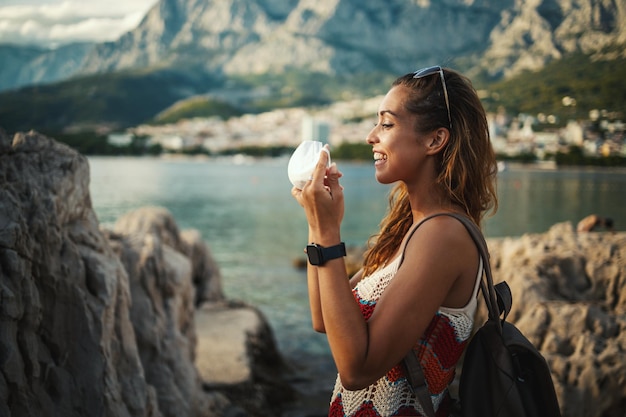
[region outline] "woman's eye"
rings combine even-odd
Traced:
[[[394,125],[391,123],[374,123],[374,127],[376,127],[380,126],[384,129],[387,129],[392,127]]]

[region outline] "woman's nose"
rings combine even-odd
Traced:
[[[366,142],[369,144],[373,144],[377,142],[378,141],[376,133],[376,125],[369,133],[366,137]]]

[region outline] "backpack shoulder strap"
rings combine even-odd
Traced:
[[[431,397],[426,384],[422,368],[420,364],[417,356],[412,349],[404,358],[404,363],[407,373],[407,378],[410,388],[417,397],[421,406],[427,417],[435,417],[435,412]]]
[[[499,318],[502,312],[506,316],[510,310],[512,302],[510,290],[506,284],[507,289],[502,289],[503,298],[500,304],[498,294],[495,288],[491,269],[489,251],[484,237],[478,226],[467,216],[456,213],[443,213],[458,219],[466,228],[476,245],[483,260],[484,278],[481,282],[481,288],[489,313],[489,317],[496,322],[500,333],[502,333],[502,326]]]
[[[490,258],[487,244],[483,235],[480,229],[467,215],[451,212],[441,212],[426,217],[410,229],[408,236],[401,249],[401,262],[403,261],[406,244],[418,227],[431,218],[444,215],[450,216],[455,218],[463,224],[475,243],[483,262],[484,275],[480,285],[489,313],[489,317],[496,322],[500,333],[502,332],[501,325],[499,318],[503,312],[506,317],[511,308],[511,302],[507,303],[507,299],[510,300],[510,290],[508,290],[508,298],[506,295],[507,291],[503,290],[504,299],[502,304],[499,305],[498,294],[494,286],[490,262]]]
[[[493,318],[499,327],[499,332],[502,333],[502,323],[499,318],[502,312],[505,319],[511,309],[512,299],[510,289],[505,282],[498,284],[498,290],[494,287],[487,244],[481,231],[478,227],[469,217],[456,213],[442,212],[426,217],[419,223],[413,227],[406,241],[408,241],[417,228],[427,220],[436,216],[447,215],[455,218],[461,222],[465,227],[475,243],[483,261],[484,276],[481,280],[481,289],[489,311],[490,318]],[[412,390],[416,394],[421,405],[428,417],[434,417],[435,413],[422,369],[416,354],[412,349],[404,358],[404,362],[407,372],[407,379]],[[402,259],[403,259],[405,247],[402,247]]]

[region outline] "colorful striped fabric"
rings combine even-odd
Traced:
[[[461,356],[471,334],[476,303],[472,302],[464,309],[454,309],[440,308],[422,337],[416,344],[414,348],[420,360],[437,415],[446,415],[445,404],[449,385],[454,379],[456,365]],[[331,400],[329,417],[352,417],[423,416],[424,414],[418,400],[409,387],[403,364],[398,364],[379,380],[365,389],[354,391],[345,390],[338,375]],[[400,263],[400,256],[394,261],[365,278],[354,288],[353,293],[366,320],[370,318],[383,291],[395,275]]]

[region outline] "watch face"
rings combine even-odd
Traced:
[[[322,261],[321,250],[317,247],[312,245],[308,245],[307,248],[307,253],[309,261],[312,265],[320,265]]]

